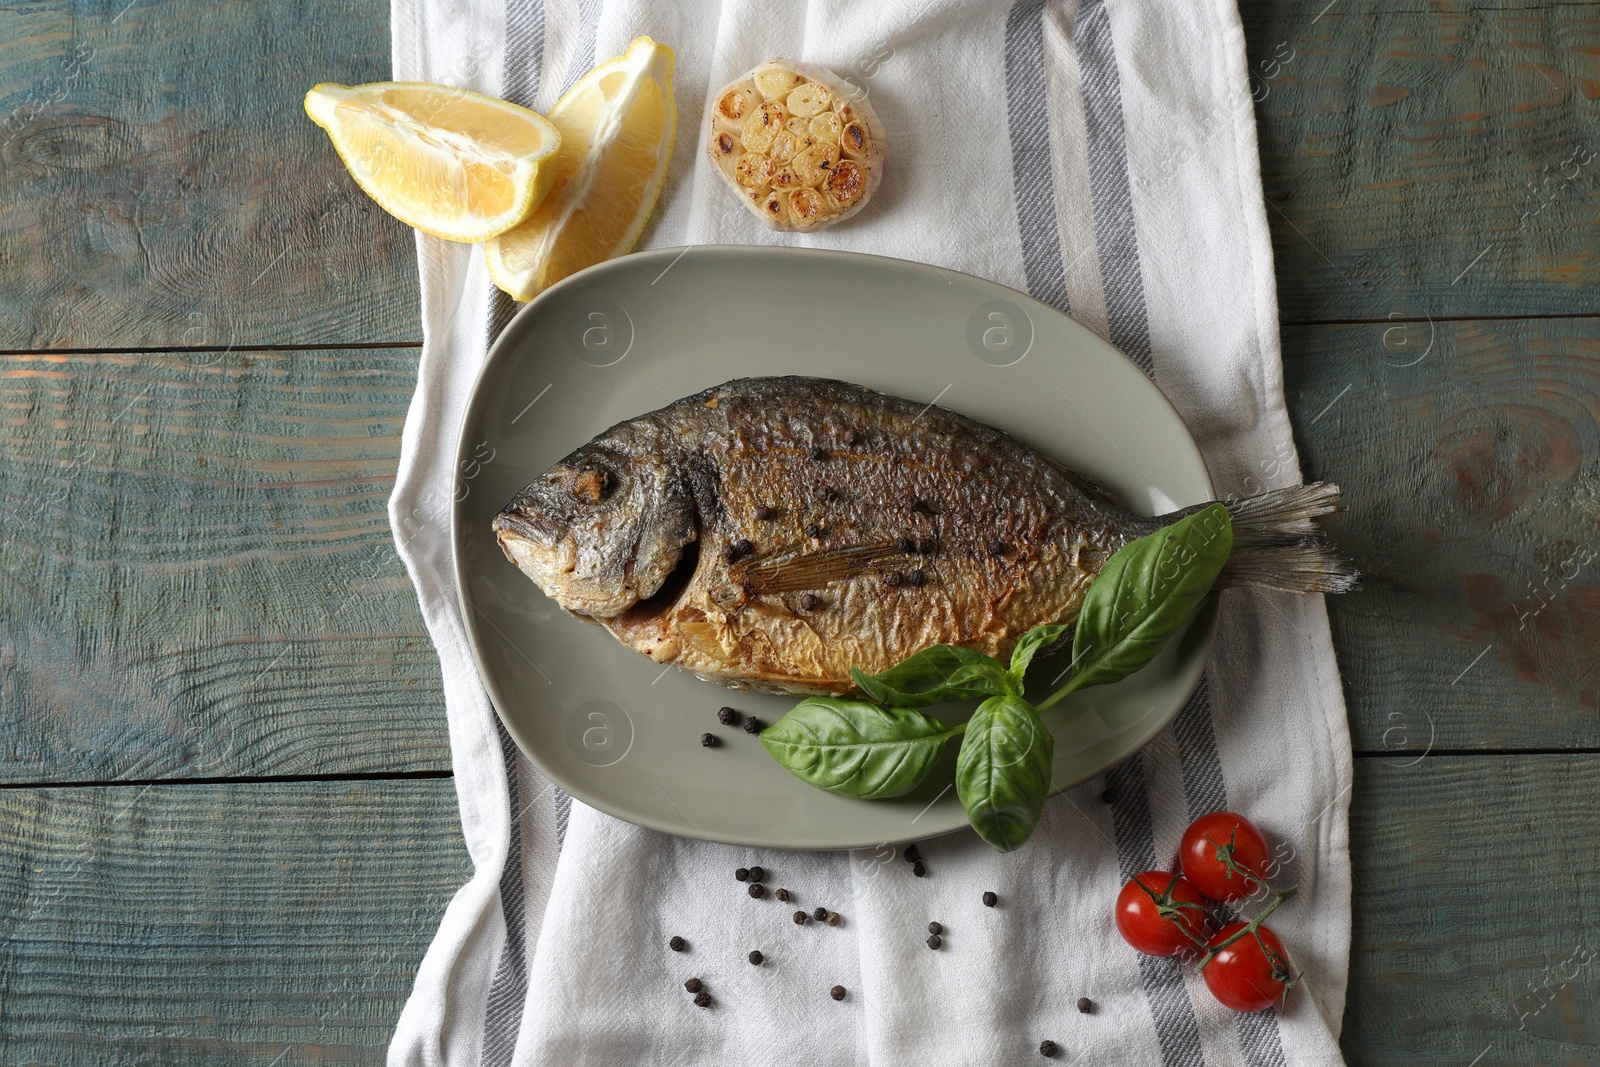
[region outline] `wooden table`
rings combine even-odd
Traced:
[[[0,658],[0,1063],[376,1063],[444,903],[465,876],[436,663],[384,515],[420,339],[411,234],[359,194],[299,104],[311,83],[387,77],[387,5],[381,0],[307,0],[299,5],[39,0],[0,13]],[[1600,781],[1600,210],[1600,4],[1549,0],[1485,7],[1386,0],[1244,0],[1282,313],[1288,392],[1307,473],[1337,478],[1355,504],[1337,531],[1370,576],[1365,592],[1330,605],[1356,750],[1354,951],[1344,1046],[1352,1063],[1562,1064],[1600,1061],[1600,919],[1594,839]]]

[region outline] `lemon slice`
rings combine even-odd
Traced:
[[[605,61],[583,76],[552,108],[548,117],[562,133],[555,182],[548,197],[526,221],[486,244],[488,272],[498,286],[519,301],[525,301],[556,282],[584,268],[629,251],[637,241],[659,195],[675,139],[676,117],[671,80],[676,60],[672,49],[640,36],[623,56]]]
[[[353,86],[322,82],[307,93],[304,106],[311,119],[326,130],[351,175],[380,206],[407,224],[447,240],[478,243],[523,222],[544,198],[556,177],[560,133],[548,119],[524,108],[465,90],[426,83],[379,82]]]

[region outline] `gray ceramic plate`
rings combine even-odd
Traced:
[[[482,679],[510,734],[539,768],[569,794],[619,818],[665,832],[736,844],[805,849],[866,847],[937,835],[966,825],[951,782],[955,746],[918,792],[893,801],[856,801],[807,787],[770,759],[755,736],[717,725],[715,711],[726,704],[773,723],[796,699],[733,692],[627,650],[600,628],[566,615],[503,557],[489,528],[492,517],[518,490],[565,454],[612,424],[734,377],[799,373],[849,380],[918,401],[941,404],[1013,434],[1111,489],[1130,509],[1151,515],[1212,498],[1211,483],[1198,449],[1169,401],[1127,358],[1071,319],[1015,291],[972,277],[906,261],[812,249],[705,246],[634,254],[590,268],[543,293],[519,314],[493,346],[465,415],[459,448],[463,481],[453,513],[454,558],[464,615]],[[1207,612],[1145,669],[1122,683],[1076,693],[1044,716],[1055,733],[1055,789],[1083,782],[1137,751],[1173,717],[1201,676],[1215,623]],[[1042,696],[1067,664],[1057,655],[1036,665],[1029,690]],[[708,729],[722,738],[720,747],[703,748],[697,739]]]

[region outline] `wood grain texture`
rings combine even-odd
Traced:
[[[1371,750],[1468,749],[1600,746],[1600,417],[1600,320],[1568,320],[1305,327],[1285,329],[1286,387],[1306,475],[1339,481],[1349,509],[1331,525],[1337,539],[1368,576],[1363,590],[1328,602],[1356,747]]]
[[[0,790],[0,1061],[10,1065],[379,1064],[418,964],[449,898],[470,874],[450,780],[424,781],[30,789]]]
[[[381,0],[318,0],[303,4],[142,0],[85,6],[54,0],[0,8],[0,279],[0,349],[343,343],[420,339],[412,233],[358,191],[323,133],[302,113],[303,94],[318,81],[364,82],[389,77],[388,5]]]
[[[1561,1067],[1600,1062],[1600,897],[1593,886],[1594,834],[1600,790],[1600,756],[1428,757],[1413,765],[1400,758],[1359,759],[1350,821],[1355,868],[1354,939],[1343,1045],[1349,1064],[1473,1064],[1477,1067]]]
[[[386,508],[416,364],[413,349],[0,356],[0,640],[0,780],[18,782],[449,769],[437,660],[393,544]],[[414,520],[444,537],[448,527],[441,507]]]
[[[1600,96],[1600,3],[1395,3],[1390,0],[1241,0],[1250,58],[1269,222],[1273,231],[1281,313],[1285,321],[1587,312],[1600,311],[1600,206],[1594,195],[1600,170],[1600,126],[1593,104]]]

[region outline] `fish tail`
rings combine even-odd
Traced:
[[[1342,593],[1356,589],[1360,580],[1359,570],[1328,541],[1316,521],[1319,517],[1342,510],[1338,485],[1327,482],[1312,483],[1273,490],[1251,497],[1225,502],[1233,525],[1233,552],[1218,580],[1219,586],[1251,585],[1298,593]]]

